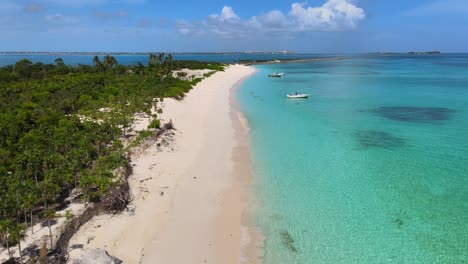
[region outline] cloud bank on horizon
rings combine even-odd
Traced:
[[[317,7],[308,6],[307,3],[293,3],[289,12],[286,14],[279,10],[273,10],[266,13],[254,16],[246,20],[241,19],[230,6],[224,6],[219,14],[211,14],[205,20],[189,22],[184,20],[178,20],[176,24],[178,33],[183,35],[198,34],[208,34],[212,33],[223,38],[230,38],[245,37],[253,34],[264,33],[290,33],[310,31],[343,31],[356,29],[358,26],[366,17],[365,13],[363,9],[345,0],[329,0],[321,6]]]

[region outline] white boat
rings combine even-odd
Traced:
[[[280,73],[273,73],[268,75],[268,77],[281,77],[286,73],[282,72]]]
[[[307,94],[303,94],[298,93],[294,94],[290,94],[286,95],[287,98],[294,99],[304,99],[309,97],[309,95]]]

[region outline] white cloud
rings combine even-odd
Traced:
[[[195,23],[191,23],[187,21],[183,20],[176,20],[175,22],[177,30],[178,33],[182,35],[193,35],[201,33],[199,27]]]
[[[220,14],[213,14],[209,16],[210,19],[222,21],[237,20],[241,19],[236,15],[233,10],[232,7],[228,6],[224,6]]]
[[[330,0],[320,7],[308,7],[303,3],[293,3],[289,15],[295,23],[301,30],[310,31],[339,31],[351,29],[355,29],[358,23],[366,17],[363,9],[360,8],[352,4],[345,0]]]
[[[361,21],[363,21],[366,17],[364,10],[349,2],[349,0],[329,0],[321,6],[317,7],[311,7],[304,3],[292,3],[290,11],[286,14],[278,10],[273,10],[263,14],[244,20],[239,17],[230,6],[225,6],[219,14],[213,14],[208,16],[206,20],[190,23],[186,21],[182,23],[176,23],[178,32],[185,35],[190,34],[213,34],[225,38],[233,38],[251,36],[258,34],[268,34],[282,32],[288,33],[311,31],[343,31],[356,29]]]
[[[290,25],[290,23],[287,18],[282,12],[277,10],[274,10],[258,17],[254,17],[253,20],[257,21],[257,22],[266,27],[277,28],[283,28],[289,25]]]

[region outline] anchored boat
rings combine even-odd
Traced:
[[[304,94],[296,92],[295,94],[290,94],[286,95],[287,98],[294,99],[304,99],[309,97],[309,95],[308,94]]]
[[[281,77],[286,73],[282,72],[280,73],[273,73],[268,75],[268,77],[277,77],[277,78]]]

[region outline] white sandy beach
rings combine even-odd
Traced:
[[[159,145],[155,144],[132,160],[133,170],[130,181],[133,198],[130,208],[135,208],[134,213],[130,211],[115,216],[104,215],[96,217],[82,227],[70,242],[70,246],[82,244],[85,248],[97,248],[106,250],[112,255],[128,263],[253,263],[255,259],[250,251],[253,231],[244,212],[247,207],[247,192],[250,176],[250,169],[246,129],[232,104],[232,92],[240,82],[254,73],[255,68],[246,66],[234,65],[229,67],[223,72],[219,72],[201,82],[181,101],[165,100],[163,117],[164,121],[172,120],[176,129],[173,135],[165,135]],[[71,257],[75,259],[84,251],[77,249],[70,252]]]

